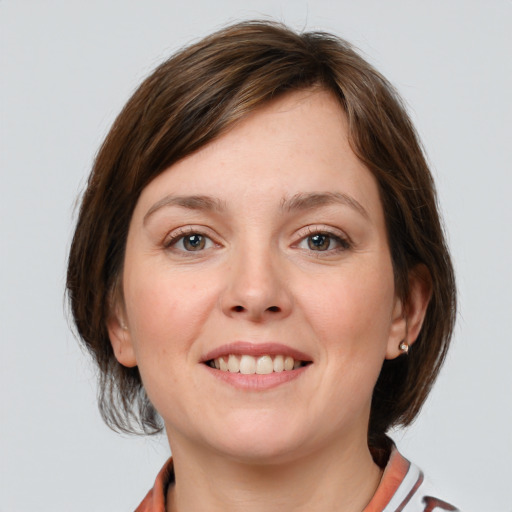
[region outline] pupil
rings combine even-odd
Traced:
[[[191,245],[195,247],[199,245],[200,241],[200,237],[197,235],[193,235],[189,237],[189,241]]]
[[[323,250],[328,248],[329,244],[329,237],[325,235],[319,234],[310,237],[310,242],[309,244],[311,249],[316,250]]]
[[[202,236],[197,234],[193,234],[186,237],[184,243],[185,241],[185,247],[190,250],[194,250],[201,249],[204,245],[204,240]]]

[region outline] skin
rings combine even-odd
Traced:
[[[134,211],[129,230],[123,276],[124,300],[108,323],[110,337],[118,361],[125,366],[138,366],[148,395],[165,422],[175,466],[176,484],[168,491],[168,510],[209,510],[309,510],[360,511],[368,504],[379,482],[382,471],[373,463],[366,441],[372,391],[385,358],[398,358],[400,341],[413,342],[419,332],[430,294],[423,280],[411,278],[411,299],[406,308],[397,298],[382,206],[376,180],[350,149],[345,116],[334,96],[322,90],[292,92],[255,111],[223,136],[163,172],[144,189]],[[303,352],[311,362],[298,378],[269,389],[241,389],[215,377],[204,363],[204,354],[237,339],[255,344],[273,341]],[[182,206],[170,197],[209,196],[210,200]],[[298,204],[297,197],[319,193],[324,199]],[[195,234],[201,234],[204,248],[190,251]],[[336,193],[343,201],[325,200],[325,193]],[[324,240],[319,251],[312,241]],[[205,208],[212,199],[216,208]]]

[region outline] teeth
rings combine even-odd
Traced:
[[[294,360],[292,357],[288,356],[287,356],[284,361],[284,369],[288,371],[292,370],[294,365]]]
[[[271,357],[267,355],[266,355],[259,357],[256,363],[256,373],[259,374],[268,374],[272,373],[274,369],[273,366],[273,362]]]
[[[276,372],[282,372],[284,369],[284,357],[280,355],[279,355],[275,357],[273,363],[275,373]]]
[[[228,364],[228,368],[229,372],[234,373],[238,373],[240,370],[240,362],[239,358],[235,355],[230,354],[232,355],[229,355]]]
[[[264,375],[274,372],[290,371],[300,368],[302,364],[301,360],[295,360],[290,356],[277,355],[273,357],[269,355],[264,355],[257,358],[249,355],[238,356],[230,353],[230,355],[217,358],[210,362],[210,366],[225,372],[238,373],[249,375],[254,374]]]
[[[254,374],[256,371],[256,362],[255,358],[248,355],[242,355],[240,361],[239,369],[240,367],[240,373],[245,374]],[[230,370],[231,372],[231,367]]]
[[[222,357],[220,358],[215,360],[215,366],[217,366],[217,364],[216,362],[219,361],[219,366],[221,371],[228,371],[228,365],[226,360],[224,360],[226,359]]]

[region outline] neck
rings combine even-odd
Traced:
[[[312,512],[330,510],[342,512],[361,512],[371,499],[379,483],[383,471],[373,462],[365,439],[342,446],[329,445],[326,449],[276,464],[256,464],[231,459],[202,450],[195,453],[188,449],[181,451],[181,443],[173,443],[173,455],[176,484],[169,488],[167,496],[167,512],[184,512],[204,510],[207,502],[209,511],[230,512],[241,511],[248,512],[264,510],[268,512]]]

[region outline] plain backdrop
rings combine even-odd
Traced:
[[[350,40],[395,84],[407,102],[432,164],[458,277],[460,308],[454,343],[443,372],[419,420],[406,432],[393,433],[402,451],[424,469],[444,495],[467,512],[511,512],[512,400],[512,344],[509,325],[512,318],[511,154],[512,8],[511,0],[311,0],[307,1],[231,0],[143,0],[0,0],[1,87],[0,306],[0,512],[132,511],[146,493],[169,453],[166,438],[124,438],[106,429],[96,409],[96,372],[70,332],[64,309],[64,280],[67,252],[75,218],[75,202],[84,185],[95,154],[112,121],[141,80],[176,49],[232,21],[263,17],[283,21],[298,29],[324,29]]]

